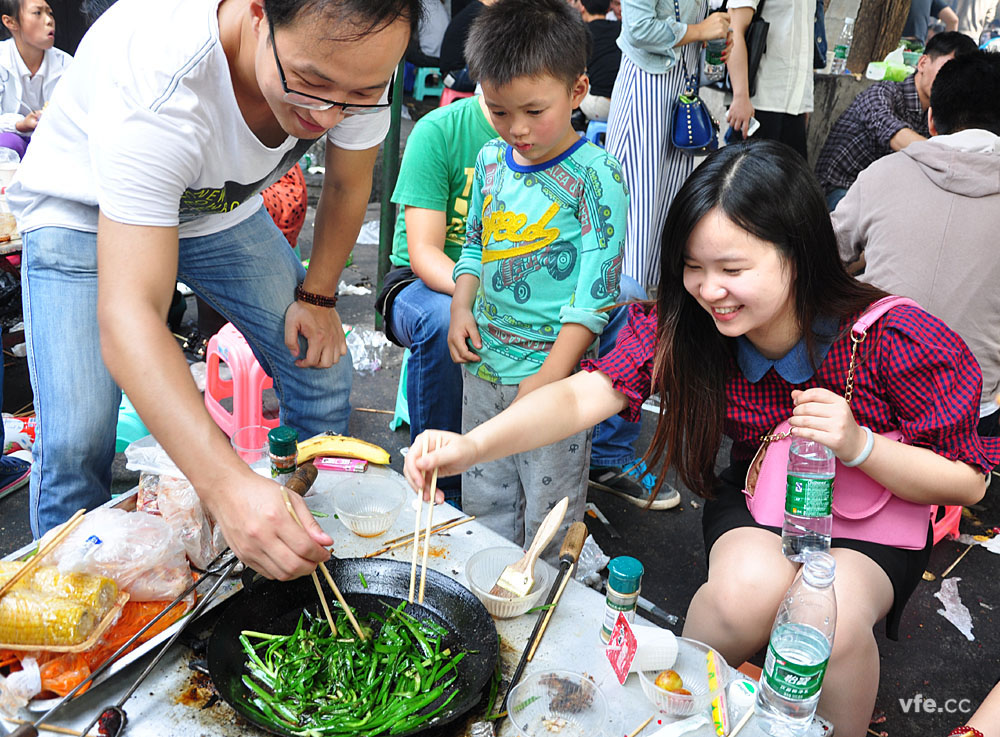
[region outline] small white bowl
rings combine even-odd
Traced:
[[[700,642],[689,638],[677,637],[677,658],[671,669],[677,672],[683,682],[683,687],[690,691],[690,695],[674,693],[661,688],[655,684],[655,680],[660,671],[639,671],[640,683],[645,695],[653,704],[670,716],[689,716],[700,713],[709,708],[713,699],[733,680],[735,672],[718,652],[715,652],[716,671],[718,683],[714,689],[709,688],[706,656],[711,648]]]
[[[406,501],[413,496],[402,477],[397,474],[370,467],[365,473],[343,473],[344,478],[332,489],[334,509],[341,522],[360,537],[375,537],[384,533],[393,525]]]
[[[471,590],[483,603],[489,613],[495,618],[502,619],[517,617],[538,604],[540,600],[550,587],[550,575],[548,566],[538,563],[534,569],[534,586],[525,597],[508,598],[489,594],[503,570],[523,557],[524,553],[516,548],[506,547],[494,547],[481,550],[471,556],[465,565],[465,574]]]
[[[605,733],[600,726],[606,723],[608,707],[606,698],[599,688],[586,676],[569,671],[547,670],[526,677],[510,691],[507,697],[506,706],[509,718],[522,737],[551,737],[555,732],[562,737],[598,737]]]

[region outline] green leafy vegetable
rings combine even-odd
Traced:
[[[452,689],[457,677],[457,667],[466,653],[454,654],[442,645],[448,630],[430,620],[420,621],[404,611],[405,601],[393,608],[387,604],[384,616],[372,613],[362,620],[362,627],[378,634],[363,642],[352,637],[333,637],[325,618],[303,612],[292,635],[279,635],[244,630],[238,638],[246,656],[244,680],[250,703],[263,721],[281,730],[305,737],[348,735],[368,736],[403,733],[426,723],[446,708],[459,691]],[[338,610],[336,623],[339,633],[352,632],[343,610]]]

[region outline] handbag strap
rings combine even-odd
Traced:
[[[867,331],[878,319],[895,306],[906,305],[920,307],[914,300],[902,296],[889,295],[873,303],[858,319],[853,325],[851,334],[852,346],[851,357],[849,366],[845,391],[845,399],[849,405],[852,399],[856,356],[858,348],[867,336]]]
[[[676,52],[680,59],[685,87],[682,93],[686,96],[691,97],[696,97],[699,89],[699,81],[697,75],[689,73],[684,55],[684,48],[679,48]],[[674,0],[675,17],[678,23],[682,22],[680,17],[679,0]]]

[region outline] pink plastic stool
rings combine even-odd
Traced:
[[[273,386],[273,382],[260,365],[242,334],[230,323],[226,323],[219,332],[209,340],[206,356],[206,386],[204,397],[206,408],[219,427],[230,437],[241,427],[261,425],[271,428],[278,427],[279,418],[267,419],[263,416],[262,392]],[[232,375],[232,380],[223,380],[220,375],[220,362],[227,363]],[[221,400],[232,397],[232,413],[222,406]]]
[[[462,92],[444,86],[440,99],[439,107],[445,106],[458,99],[471,97],[476,93],[470,92]]]
[[[936,519],[939,507],[934,508],[932,517],[933,523],[933,543],[936,544],[945,537],[958,538],[959,534],[959,526],[962,514],[962,506],[950,506],[945,506],[945,512],[943,516],[940,520]]]

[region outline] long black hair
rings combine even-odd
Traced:
[[[715,483],[714,466],[724,428],[726,372],[732,364],[734,341],[718,332],[711,317],[683,286],[684,254],[693,229],[707,214],[716,209],[733,223],[758,239],[774,244],[790,274],[796,321],[803,328],[809,356],[813,356],[817,337],[832,341],[836,336],[815,336],[811,328],[819,315],[840,319],[861,311],[885,293],[849,276],[841,262],[827,207],[817,181],[800,155],[780,142],[764,141],[730,145],[710,155],[688,178],[671,205],[661,240],[661,281],[657,298],[658,326],[653,381],[661,396],[661,412],[649,453],[654,464],[665,454],[665,464],[676,467],[684,484],[701,496],[711,496]]]

